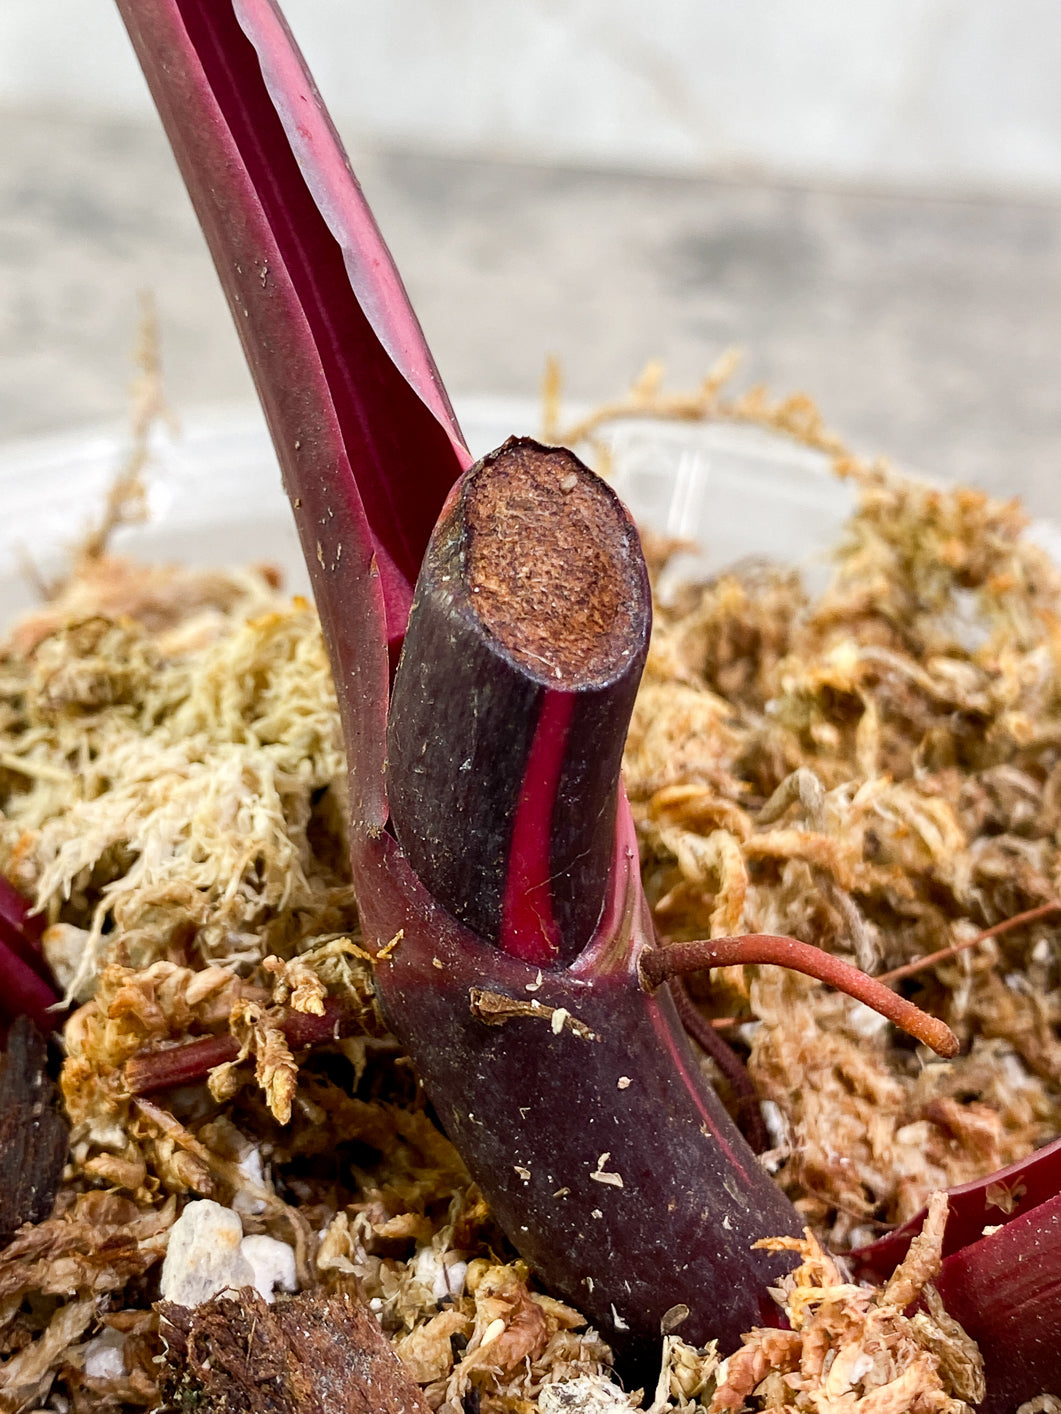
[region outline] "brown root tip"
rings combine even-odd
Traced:
[[[813,946],[783,935],[752,934],[671,945],[661,949],[645,949],[638,962],[641,981],[646,990],[654,990],[665,981],[693,971],[731,965],[764,964],[784,966],[816,978],[862,1002],[947,1060],[957,1055],[960,1047],[957,1037],[943,1021],[930,1015],[858,969]]]

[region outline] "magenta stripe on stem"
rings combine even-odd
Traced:
[[[550,965],[560,951],[561,939],[551,896],[551,830],[554,806],[568,742],[568,734],[575,698],[570,692],[544,692],[513,822],[509,866],[502,911],[501,946],[505,952],[536,965]]]

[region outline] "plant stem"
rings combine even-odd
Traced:
[[[158,1050],[141,1052],[131,1058],[125,1066],[124,1077],[127,1090],[133,1095],[145,1095],[176,1086],[202,1082],[216,1066],[234,1061],[239,1054],[240,1043],[232,1034],[207,1037]],[[349,1010],[342,1001],[327,999],[323,1016],[285,1008],[280,1019],[280,1027],[289,1046],[294,1049],[325,1043],[342,1035],[349,1021]]]
[[[614,854],[616,800],[623,745],[647,647],[651,610],[647,578],[636,532],[613,492],[569,452],[515,437],[468,472],[432,537],[419,579],[389,712],[387,789],[396,834],[415,872],[433,896],[478,936],[539,967],[571,962],[588,942],[600,918]]]
[[[755,1153],[765,1152],[769,1142],[758,1095],[747,1069],[738,1055],[721,1036],[711,1023],[702,1016],[681,978],[672,977],[669,985],[678,1015],[687,1034],[711,1057],[735,1092],[737,1101],[737,1114],[741,1130]]]
[[[0,1016],[16,1017],[22,1014],[28,1014],[46,1034],[55,1029],[57,1018],[52,1010],[61,1000],[50,979],[50,973],[41,951],[42,924],[40,919],[30,915],[27,901],[4,876],[0,875]]]
[[[945,1058],[956,1056],[960,1043],[948,1026],[882,985],[879,981],[816,947],[782,935],[752,934],[676,944],[643,952],[639,965],[644,987],[653,990],[671,978],[702,969],[745,964],[768,964],[788,967],[814,977],[842,991],[876,1011]]]

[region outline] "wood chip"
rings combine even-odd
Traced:
[[[268,1306],[257,1292],[245,1288],[235,1297],[219,1297],[193,1309],[164,1302],[158,1305],[168,1362],[161,1382],[167,1410],[195,1409],[202,1414],[329,1414],[429,1414],[428,1406],[386,1340],[376,1320],[347,1288],[329,1295],[315,1290]]]
[[[28,1017],[22,1016],[12,1024],[0,1071],[0,1244],[6,1244],[23,1223],[44,1221],[51,1212],[68,1152],[68,1127],[58,1108],[57,1088],[47,1072],[47,1044]]]

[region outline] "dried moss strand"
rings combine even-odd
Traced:
[[[925,955],[901,966],[879,975],[876,980],[887,985],[917,974],[939,963],[948,961],[961,953],[993,937],[999,936],[1026,924],[1034,922],[1055,912],[1061,911],[1061,901],[1055,901],[1019,913],[978,933],[971,938]]]
[[[639,965],[644,986],[651,991],[667,980],[703,969],[746,964],[766,964],[782,966],[810,975],[862,1002],[947,1059],[957,1055],[960,1043],[949,1027],[856,968],[811,945],[783,935],[753,934],[676,944],[643,952]]]

